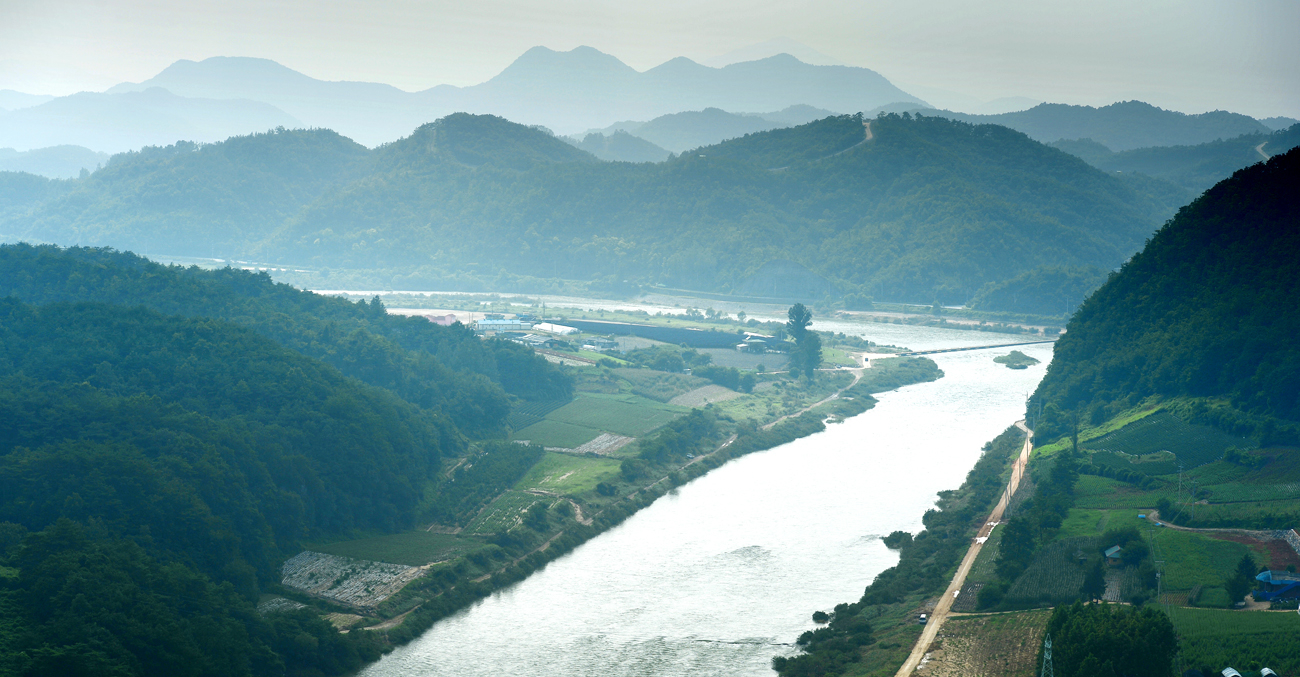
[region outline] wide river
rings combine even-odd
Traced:
[[[445,620],[362,672],[368,677],[412,676],[485,677],[771,675],[770,658],[793,653],[793,639],[813,626],[811,612],[857,599],[876,574],[898,561],[879,538],[895,530],[920,531],[922,514],[934,504],[937,491],[959,487],[986,443],[1023,415],[1025,395],[1036,387],[1051,357],[1051,344],[1018,347],[1042,363],[1016,372],[991,361],[1006,350],[985,350],[932,356],[947,375],[938,381],[880,395],[877,407],[813,436],[736,460],[671,492],[637,514],[526,579]],[[855,332],[878,342],[920,349],[1017,342],[1017,336],[893,325],[858,325]]]

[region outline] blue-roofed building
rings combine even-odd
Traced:
[[[1115,565],[1122,562],[1122,547],[1118,545],[1108,548],[1104,553],[1107,564],[1111,565]]]
[[[1257,601],[1270,601],[1278,599],[1291,599],[1300,598],[1300,575],[1293,572],[1272,570],[1267,570],[1257,575],[1256,579],[1259,583],[1259,589],[1253,595]]]

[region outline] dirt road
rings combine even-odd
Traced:
[[[908,677],[915,671],[929,651],[933,642],[949,613],[953,602],[964,585],[966,577],[993,528],[1000,522],[1011,497],[1018,487],[1032,450],[1032,432],[1024,425],[1024,421],[1018,421],[1015,425],[1026,433],[1026,439],[1019,456],[1013,465],[1010,480],[1000,499],[969,548],[948,588],[937,603],[928,623],[908,658],[896,674],[896,677]]]
[[[799,416],[816,407],[836,399],[846,390],[857,384],[861,379],[864,369],[868,368],[869,364],[864,353],[852,353],[854,358],[860,366],[844,369],[853,373],[853,380],[849,384],[827,397],[794,413],[783,416],[763,426],[762,430],[768,430],[786,419]]]

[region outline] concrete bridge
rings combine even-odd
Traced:
[[[980,346],[951,348],[904,352],[895,354],[898,356],[914,356],[932,354],[1000,348],[1029,345],[1048,343],[1054,343],[1056,339],[1041,340]]]

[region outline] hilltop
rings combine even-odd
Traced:
[[[1127,101],[1099,107],[1044,103],[1027,110],[993,115],[972,115],[947,111],[921,110],[926,115],[937,115],[978,124],[997,124],[1021,131],[1036,140],[1046,143],[1062,140],[1087,139],[1099,143],[1116,152],[1154,146],[1170,146],[1193,145],[1250,134],[1266,134],[1274,130],[1249,116],[1223,111],[1189,114],[1165,110],[1140,101]]]
[[[287,261],[313,269],[361,270],[404,288],[482,285],[484,281],[558,277],[598,281],[616,280],[719,292],[751,288],[765,263],[786,259],[824,279],[818,286],[885,300],[966,303],[988,285],[1002,283],[1046,265],[1111,269],[1124,260],[1184,198],[1144,181],[1110,176],[1071,156],[1002,127],[973,125],[936,118],[839,116],[726,141],[658,165],[607,164],[545,132],[494,117],[459,114],[419,128],[413,135],[371,152],[327,131],[262,134],[201,147],[180,146],[115,157],[106,169],[84,180],[49,185],[44,201],[11,203],[3,229],[12,238],[107,244],[183,255]],[[174,197],[163,202],[139,198],[159,190]],[[1045,301],[1054,312],[1071,299]]]
[[[279,126],[333,129],[371,148],[398,139],[421,124],[458,112],[491,114],[569,134],[605,127],[619,120],[646,120],[667,114],[713,107],[736,111],[772,111],[805,104],[841,114],[869,110],[894,102],[926,105],[870,69],[844,66],[812,65],[785,54],[713,68],[680,57],[640,73],[612,56],[586,46],[564,52],[534,46],[488,81],[465,87],[441,85],[410,93],[382,83],[322,81],[265,58],[215,56],[201,61],[180,60],[140,83],[122,83],[102,92],[52,98],[12,93],[2,100],[22,109],[0,113],[0,145],[22,150],[64,144],[82,145],[102,153],[135,150],[145,145],[167,145],[179,140],[211,142],[233,135],[256,133]]]

